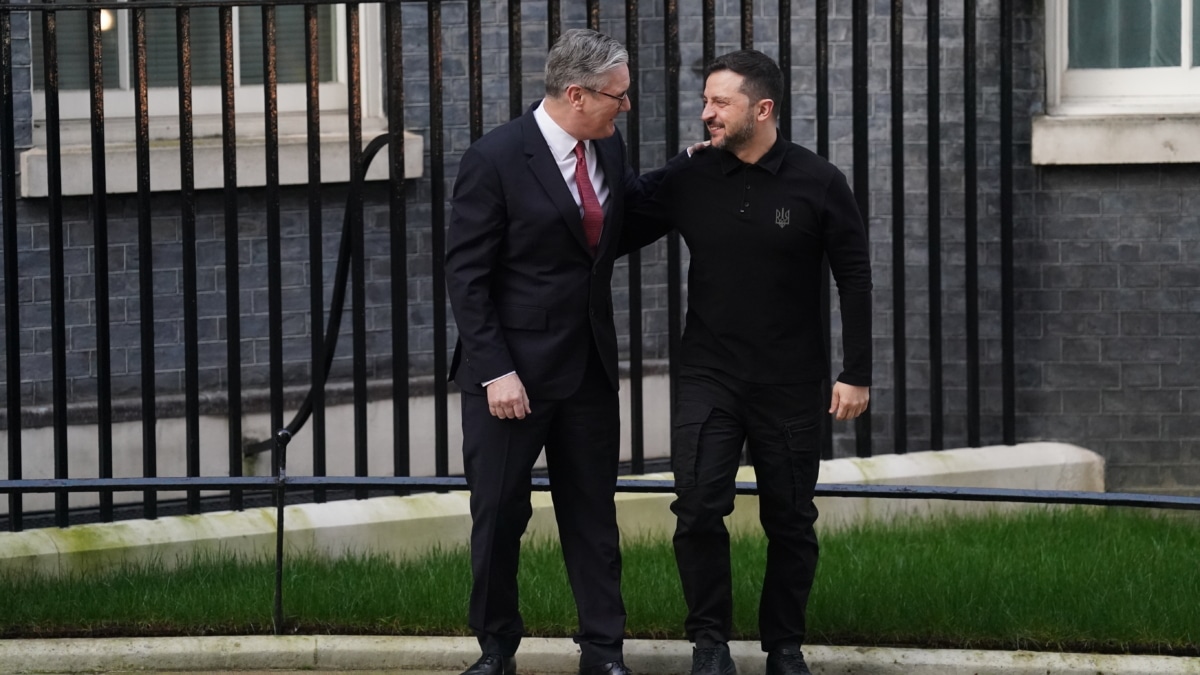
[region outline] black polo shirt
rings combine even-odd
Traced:
[[[697,152],[682,168],[670,174],[652,198],[627,219],[626,232],[646,243],[675,227],[689,247],[688,304],[680,358],[683,364],[714,368],[747,382],[777,384],[824,380],[828,375],[820,313],[821,257],[828,256],[840,299],[844,361],[838,380],[863,387],[871,384],[871,271],[865,226],[844,175],[830,163],[807,149],[783,139],[781,133],[772,147],[756,164],[745,164],[729,151],[711,148]]]

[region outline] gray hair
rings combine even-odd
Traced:
[[[629,55],[625,48],[613,38],[589,29],[571,29],[563,33],[550,50],[545,67],[545,86],[547,95],[556,98],[562,95],[568,87],[573,84],[596,90],[602,89],[606,82],[605,74],[620,65],[628,63]]]

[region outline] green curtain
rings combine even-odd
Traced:
[[[150,87],[178,87],[177,22],[177,11],[172,9],[153,9],[146,12],[147,59],[148,81]],[[214,8],[196,8],[188,10],[190,27],[190,55],[192,86],[216,86],[220,84],[220,32],[218,9]]]
[[[76,10],[61,10],[53,13],[55,25],[55,39],[58,53],[57,68],[60,90],[85,90],[89,88],[89,73],[91,60],[90,47],[87,37],[87,27],[90,20],[88,12]],[[43,12],[31,12],[31,20],[33,81],[35,89],[44,90],[45,86],[44,69]],[[101,32],[102,53],[113,56],[103,60],[103,79],[106,87],[118,87],[119,64],[115,57],[118,44],[115,28]]]
[[[177,11],[173,9],[148,9],[146,13],[147,82],[153,87],[177,87],[178,81]],[[87,13],[80,11],[56,11],[59,85],[61,90],[87,89],[91,56],[86,37]],[[220,85],[220,30],[218,9],[211,8],[190,8],[190,57],[193,87]],[[304,7],[291,5],[276,8],[278,81],[282,84],[305,82]],[[238,30],[241,84],[254,85],[264,82],[262,50],[262,13],[259,7],[242,6],[235,11]],[[105,88],[119,87],[118,32],[116,22],[131,22],[130,11],[113,12],[114,26],[102,33],[102,54]],[[323,5],[318,8],[319,62],[320,82],[334,80],[333,37],[333,6]],[[41,12],[32,12],[33,29],[34,87],[44,90]]]
[[[1181,65],[1181,46],[1180,39],[1182,15],[1181,0],[1070,0],[1068,11],[1069,68],[1119,68],[1176,67]]]
[[[1192,67],[1200,67],[1200,3],[1193,3],[1192,11],[1193,20],[1192,31]]]
[[[277,80],[280,84],[305,82],[305,33],[304,8],[296,5],[276,7],[276,44]],[[242,7],[238,14],[241,79],[242,84],[262,84],[265,79],[263,69],[262,10],[256,7]],[[332,27],[333,7],[329,5],[318,6],[319,80],[323,82],[333,80],[333,44]]]

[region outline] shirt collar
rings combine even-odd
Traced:
[[[544,104],[539,104],[532,112],[542,134],[546,141],[552,154],[556,161],[561,161],[568,158],[574,158],[574,149],[578,141],[559,126],[545,109]],[[584,140],[585,154],[588,149],[589,142]]]
[[[777,129],[777,136],[773,146],[752,166],[757,166],[773,174],[777,174],[783,162],[789,143],[783,136],[781,131]],[[721,168],[724,173],[728,174],[746,165],[736,155],[730,152],[724,151],[721,154]]]

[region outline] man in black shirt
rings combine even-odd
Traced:
[[[871,378],[871,276],[865,227],[844,175],[826,160],[782,138],[776,123],[777,104],[785,94],[779,66],[762,53],[747,49],[720,57],[706,68],[703,117],[714,149],[698,152],[685,168],[671,175],[628,227],[646,242],[676,227],[689,247],[688,308],[680,358],[681,364],[671,444],[677,497],[671,507],[677,518],[674,547],[688,611],[684,629],[694,644],[693,675],[734,675],[735,669],[726,644],[731,635],[732,605],[728,534],[722,519],[733,511],[736,473],[745,441],[756,472],[760,496],[760,518],[769,542],[759,618],[762,647],[767,653],[767,675],[809,675],[801,649],[805,634],[805,611],[818,557],[813,496],[818,473],[821,415],[827,411],[839,420],[856,418],[867,408]],[[822,384],[829,372],[819,313],[823,256],[828,258],[839,291],[844,358],[828,407],[821,398]]]

